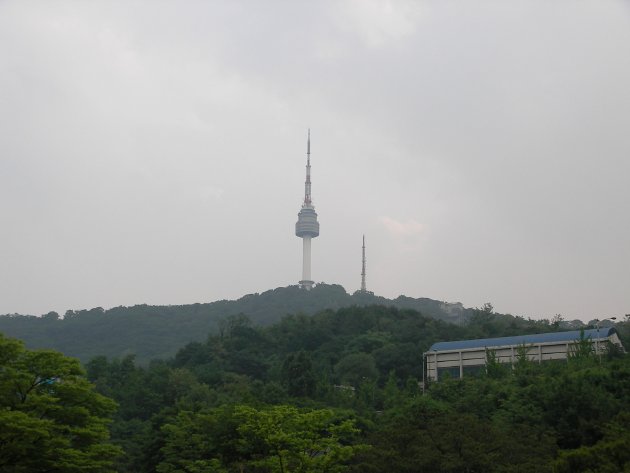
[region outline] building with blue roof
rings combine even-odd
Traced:
[[[497,361],[504,363],[513,363],[520,350],[526,350],[526,355],[530,360],[538,362],[554,360],[567,360],[575,350],[576,344],[582,336],[591,343],[596,354],[601,354],[607,350],[610,344],[616,345],[620,350],[625,351],[614,327],[602,327],[581,331],[569,331],[495,338],[444,342],[434,343],[423,356],[426,379],[436,381],[445,375],[454,378],[460,378],[485,370],[487,351],[492,350]]]

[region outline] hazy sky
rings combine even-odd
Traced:
[[[136,304],[179,304],[227,299],[297,283],[301,275],[301,240],[293,234],[303,195],[307,128],[312,132],[313,199],[321,226],[320,237],[313,241],[313,279],[355,290],[360,286],[361,234],[367,234],[368,288],[380,295],[426,297],[477,306],[490,301],[497,311],[532,317],[601,318],[630,313],[630,2],[624,0],[428,1],[343,0],[317,1],[56,1],[0,0],[0,313],[31,313]]]

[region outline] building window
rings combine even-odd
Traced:
[[[454,367],[450,367],[438,368],[438,379],[442,380],[449,379],[459,379],[460,377],[460,370],[458,366]]]
[[[486,372],[486,368],[485,365],[478,365],[474,366],[464,366],[463,369],[463,373],[465,377],[470,377],[468,376],[477,377],[482,375]]]

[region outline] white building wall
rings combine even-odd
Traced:
[[[429,351],[424,354],[425,364],[425,375],[427,380],[434,381],[439,380],[439,371],[446,370],[450,372],[452,377],[462,377],[465,373],[465,368],[484,367],[486,363],[486,348],[495,352],[496,360],[502,363],[513,363],[518,356],[519,345],[507,345],[503,346],[491,346],[459,350]],[[555,342],[527,344],[527,355],[529,360],[538,362],[554,360],[567,360],[570,353],[574,352],[575,342],[555,341]],[[622,348],[621,341],[616,333],[609,336],[590,341],[596,354],[601,354],[605,353],[608,341]]]

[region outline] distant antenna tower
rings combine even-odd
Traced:
[[[361,278],[361,292],[367,292],[366,285],[366,263],[365,242],[365,235],[363,235],[362,256],[362,267]]]
[[[303,262],[302,279],[298,282],[302,288],[309,290],[313,287],[314,283],[311,279],[311,239],[319,236],[319,224],[317,220],[317,214],[311,200],[310,157],[310,130],[309,128],[307,142],[307,159],[304,202],[298,216],[298,220],[295,227],[295,235],[303,239]]]

